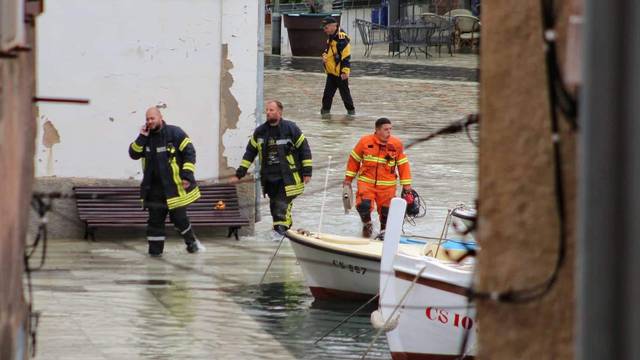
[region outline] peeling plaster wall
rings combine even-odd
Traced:
[[[220,49],[221,31],[233,23],[230,19],[221,20],[221,1],[235,9],[251,0],[193,0],[186,3],[181,0],[95,0],[90,2],[77,0],[48,1],[45,14],[39,18],[37,35],[41,44],[38,55],[38,95],[55,97],[88,98],[92,102],[88,106],[42,103],[37,136],[36,176],[81,177],[112,179],[140,179],[140,163],[129,159],[127,149],[143,123],[145,108],[157,104],[167,105],[162,109],[166,122],[182,127],[190,136],[197,149],[198,160],[196,176],[200,179],[218,177]],[[254,34],[249,34],[249,28],[240,25],[225,41],[238,41],[232,48],[232,56],[242,57],[241,47],[255,47]],[[252,113],[255,106],[255,71],[251,82],[239,82],[248,86],[251,97],[241,93],[239,99],[250,99],[240,107],[247,113]],[[59,134],[60,142],[47,147],[42,143],[44,123]],[[257,12],[248,14],[242,22],[256,22]],[[254,54],[249,60],[255,65]]]
[[[220,71],[221,80],[220,85],[220,135],[222,139],[222,144],[220,148],[220,172],[221,176],[233,174],[233,169],[239,165],[247,143],[256,125],[256,114],[261,114],[263,110],[263,104],[256,104],[257,82],[258,27],[259,1],[238,0],[236,1],[223,1],[222,7],[223,20],[221,34],[221,61],[222,67]]]

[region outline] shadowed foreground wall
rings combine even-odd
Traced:
[[[540,0],[523,0],[516,3],[506,0],[487,0],[482,3],[481,98],[480,106],[482,117],[479,158],[479,238],[482,248],[478,264],[478,289],[485,291],[502,291],[527,288],[545,281],[553,271],[558,253],[559,233],[558,211],[555,198],[554,165],[549,106],[547,91]],[[483,359],[572,359],[573,355],[575,298],[574,289],[575,207],[575,136],[561,117],[562,167],[565,189],[567,242],[566,260],[559,274],[558,282],[544,298],[525,304],[512,304],[483,301],[478,302],[479,338],[479,357]],[[568,16],[568,1],[555,1],[559,22],[559,54],[564,55],[564,25]]]
[[[0,172],[4,175],[0,185],[0,199],[2,199],[2,216],[0,216],[0,359],[9,359],[26,358],[27,307],[23,294],[22,278],[23,274],[23,252],[27,226],[29,206],[34,169],[33,165],[35,128],[35,108],[32,101],[35,94],[35,51],[17,52],[17,58],[0,58]],[[26,25],[28,42],[34,50],[34,31],[30,25]]]

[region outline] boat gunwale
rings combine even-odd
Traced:
[[[287,233],[286,237],[292,241],[304,246],[319,250],[336,254],[349,257],[378,262],[378,264],[381,260],[381,256],[370,255],[337,249],[336,247],[330,246],[322,246],[310,241],[304,239],[304,235],[294,233],[295,236],[290,235],[292,234]]]

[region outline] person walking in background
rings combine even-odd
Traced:
[[[335,18],[329,16],[324,18],[322,22],[324,32],[328,36],[327,47],[322,56],[324,69],[327,76],[322,101],[321,115],[326,115],[330,113],[335,93],[338,89],[344,105],[349,115],[355,115],[355,109],[351,95],[348,80],[350,75],[351,67],[350,61],[351,57],[351,50],[350,39],[348,35],[340,29]]]
[[[398,181],[398,176],[404,192],[410,192],[412,179],[409,161],[404,152],[402,141],[391,135],[392,125],[390,120],[383,117],[375,121],[375,133],[361,137],[348,157],[347,166],[343,185],[350,187],[353,179],[357,177],[356,208],[363,222],[362,236],[369,239],[373,230],[371,216],[375,202],[380,221],[381,233],[385,231],[390,202],[396,195],[396,185]]]
[[[188,253],[194,253],[205,249],[196,238],[187,215],[187,206],[200,198],[200,192],[194,177],[196,157],[196,151],[189,137],[180,127],[166,124],[160,111],[155,107],[151,107],[146,112],[146,122],[142,127],[136,140],[129,145],[129,156],[135,160],[142,159],[143,176],[141,187],[141,197],[143,201],[143,207],[148,210],[147,234],[148,246],[148,253],[152,256],[159,256],[163,253],[165,238],[165,220],[168,213],[172,222],[184,240]]]
[[[273,220],[273,230],[283,236],[292,224],[291,212],[293,199],[303,193],[305,184],[310,181],[312,174],[312,158],[309,144],[302,132],[294,122],[282,118],[283,108],[282,102],[275,100],[271,100],[266,103],[266,122],[256,128],[248,144],[240,165],[236,171],[236,175],[231,182],[236,182],[244,176],[257,155],[261,163],[260,178],[264,193],[268,195],[270,203],[270,210]]]

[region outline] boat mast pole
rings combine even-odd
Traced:
[[[325,177],[324,189],[322,201],[321,205],[320,218],[319,222],[318,231],[316,235],[317,238],[320,238],[320,232],[321,234],[323,216],[324,212],[324,208],[326,199],[327,191],[329,176],[331,168],[330,169],[331,164],[332,156],[328,156],[328,162],[327,169]]]

